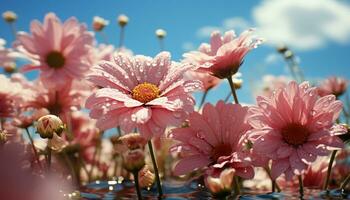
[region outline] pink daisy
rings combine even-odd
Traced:
[[[332,94],[336,96],[337,97],[341,95],[346,92],[348,84],[348,80],[344,78],[338,77],[329,77],[321,83],[318,87],[318,93],[320,96],[324,96]]]
[[[40,78],[47,86],[52,87],[62,86],[73,79],[81,79],[89,69],[90,65],[88,59],[93,40],[93,35],[89,32],[87,30],[85,25],[81,24],[74,18],[70,18],[62,24],[59,18],[54,13],[50,13],[45,16],[43,24],[36,20],[32,21],[30,29],[31,29],[32,35],[23,32],[18,34],[16,45],[20,51],[26,55],[34,61],[34,64],[25,66],[22,70],[27,71],[38,69],[41,71]]]
[[[240,66],[243,61],[244,56],[252,49],[257,47],[262,41],[262,39],[254,39],[251,35],[254,29],[249,29],[241,34],[238,38],[233,31],[229,31],[224,34],[224,36],[221,36],[220,32],[216,31],[211,34],[211,38],[210,45],[205,43],[200,46],[198,51],[194,51],[184,54],[185,61],[199,65],[201,68],[199,69],[205,70],[217,77],[221,79],[231,76],[237,72]]]
[[[174,168],[174,173],[177,175],[185,174],[199,168],[204,168],[208,167],[221,168],[227,167],[234,168],[236,175],[246,178],[253,178],[254,174],[253,166],[251,166],[249,157],[243,152],[244,150],[243,135],[252,127],[246,122],[246,118],[248,107],[244,107],[238,104],[226,104],[222,101],[220,101],[214,106],[208,103],[204,106],[202,114],[195,112],[191,113],[189,117],[189,127],[172,129],[172,130],[169,136],[180,142],[171,148],[171,152],[179,152],[181,158]]]
[[[28,88],[30,88],[31,92],[26,99],[25,106],[28,110],[29,108],[34,109],[40,109],[44,108],[48,110],[51,114],[58,115],[65,121],[67,115],[72,111],[77,110],[81,108],[86,98],[91,92],[89,91],[90,87],[86,83],[78,81],[74,81],[66,83],[63,87],[56,90],[47,89],[42,82],[36,81],[33,83],[22,81],[22,85],[23,84]]]
[[[92,73],[87,77],[90,81],[103,88],[99,90],[87,99],[86,103],[86,107],[91,110],[90,117],[97,119],[97,126],[102,130],[104,130],[119,126],[126,133],[130,133],[134,128],[138,128],[141,134],[146,138],[150,138],[154,135],[159,136],[164,133],[164,129],[169,125],[178,125],[182,123],[189,113],[193,111],[194,101],[190,93],[194,90],[200,88],[201,84],[197,81],[185,81],[183,78],[183,73],[194,68],[190,65],[178,64],[171,62],[169,53],[162,52],[153,59],[149,57],[141,56],[132,57],[126,54],[120,53],[116,55],[113,62],[104,62],[94,68]]]
[[[190,71],[186,72],[186,78],[190,80],[198,80],[202,82],[203,86],[203,92],[207,91],[213,88],[218,85],[221,81],[222,80],[218,78],[209,74],[208,72],[201,70],[193,70],[195,71]]]
[[[335,96],[331,95],[320,98],[317,94],[317,89],[310,87],[307,81],[299,85],[294,81],[291,81],[286,87],[278,90],[270,97],[257,96],[257,106],[250,107],[248,121],[253,128],[250,134],[250,138],[253,143],[253,151],[272,160],[271,173],[274,180],[283,173],[289,181],[295,175],[300,175],[319,156],[328,156],[329,150],[343,147],[343,143],[336,135],[342,134],[346,132],[346,128],[338,125],[334,126],[334,122],[338,117],[342,109],[342,102],[335,100]]]
[[[26,91],[21,85],[21,84],[14,82],[13,81],[2,74],[0,74],[0,86],[1,84],[0,91],[0,118],[12,117],[13,116],[18,113],[19,109],[22,107],[23,103],[23,97]]]

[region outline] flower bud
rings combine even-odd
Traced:
[[[284,57],[287,59],[291,59],[294,55],[292,51],[290,50],[288,50],[284,52]]]
[[[139,178],[139,184],[141,188],[147,188],[151,187],[155,180],[155,174],[151,171],[147,165],[145,165],[139,172],[138,174]]]
[[[119,139],[123,145],[125,145],[129,150],[138,149],[143,149],[147,142],[145,138],[143,138],[140,134],[136,133],[130,133],[120,137]]]
[[[122,14],[123,15],[119,15],[117,20],[119,25],[122,27],[123,27],[128,24],[129,19],[126,15]]]
[[[6,131],[0,130],[0,145],[4,145],[7,141],[7,135]]]
[[[156,36],[160,39],[163,39],[167,34],[165,30],[161,29],[157,29],[155,32]]]
[[[105,26],[107,26],[109,23],[109,21],[104,19],[104,18],[97,16],[96,15],[93,19],[93,23],[92,24],[94,31],[98,32],[103,30]]]
[[[135,149],[133,150],[128,150],[122,154],[123,161],[123,165],[125,169],[131,172],[136,172],[143,168],[145,164],[145,157],[144,150],[140,149]]]
[[[284,53],[288,50],[288,47],[286,45],[282,44],[276,47],[276,48],[278,52],[283,54]]]
[[[213,195],[213,196],[220,197],[224,197],[230,195],[233,188],[233,181],[235,170],[232,168],[228,168],[230,169],[225,169],[222,171],[220,173],[219,177],[213,177],[212,175],[208,175],[205,179],[205,184],[206,186]]]
[[[16,63],[14,62],[6,62],[8,63],[4,63],[4,71],[7,73],[12,74],[12,73],[16,72]]]
[[[16,13],[15,13],[12,11],[5,11],[2,15],[3,18],[6,22],[11,23],[15,21],[16,21],[17,17]]]
[[[37,131],[40,135],[43,138],[47,138],[51,139],[53,137],[54,133],[60,134],[64,129],[64,125],[60,118],[54,115],[46,115],[41,117],[40,117],[37,124]]]

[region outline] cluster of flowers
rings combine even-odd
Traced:
[[[320,181],[312,181],[312,176],[322,176],[322,182],[326,173],[315,171],[314,165],[321,162],[319,157],[329,156],[331,150],[338,150],[344,147],[341,135],[349,133],[347,127],[336,122],[343,108],[343,103],[336,99],[347,90],[347,80],[334,77],[328,79],[318,87],[313,87],[307,82],[298,83],[294,81],[287,82],[282,77],[273,81],[264,89],[263,96],[256,97],[256,105],[244,105],[239,103],[236,91],[242,83],[236,83],[232,78],[238,71],[246,54],[260,44],[263,40],[252,35],[253,29],[248,30],[237,36],[231,30],[222,35],[218,32],[212,32],[210,44],[202,44],[198,50],[185,53],[181,62],[172,61],[169,52],[161,52],[153,58],[141,55],[134,55],[121,44],[119,48],[104,44],[97,45],[93,33],[88,31],[86,26],[73,17],[63,22],[53,13],[46,14],[43,24],[34,19],[30,26],[30,33],[18,32],[12,49],[0,47],[0,64],[10,76],[0,75],[0,97],[1,145],[5,147],[10,144],[28,142],[22,133],[25,129],[32,144],[32,148],[26,150],[32,158],[30,167],[37,173],[42,174],[45,167],[50,169],[52,151],[54,156],[51,170],[72,176],[76,184],[81,180],[90,181],[96,178],[106,178],[119,175],[129,178],[130,174],[117,169],[120,163],[128,171],[133,173],[135,182],[143,187],[150,187],[159,176],[157,167],[150,168],[145,155],[145,144],[149,144],[151,156],[153,161],[152,139],[156,146],[158,163],[162,163],[166,155],[177,159],[172,171],[172,176],[185,175],[195,170],[204,177],[207,188],[215,195],[230,195],[234,187],[238,193],[241,180],[253,179],[258,166],[264,168],[273,182],[278,178],[284,176],[283,180],[292,181],[297,177],[304,178],[304,185],[312,187],[320,187]],[[220,83],[222,79],[228,79],[234,98],[234,104],[220,101],[215,104],[207,103],[196,110],[192,93],[200,90],[206,93]],[[20,72],[39,70],[38,78],[32,81],[27,80],[21,73],[14,73],[15,59],[14,52],[27,59],[30,63],[20,68]],[[114,129],[119,131],[110,139],[114,153],[106,157],[103,151],[109,148],[103,136],[105,131]],[[96,17],[93,24],[94,32],[101,32],[109,23],[102,18]],[[34,142],[29,131],[31,126],[35,126],[41,137],[49,140],[36,139]],[[122,14],[117,21],[123,31],[128,22],[128,18]],[[157,30],[157,36],[161,41],[166,35],[165,30]],[[166,167],[160,165],[160,172],[166,176]],[[323,159],[322,167],[327,166],[328,159]],[[279,185],[288,185],[280,180]],[[169,150],[172,155],[165,154]],[[89,116],[84,108],[88,109]]]

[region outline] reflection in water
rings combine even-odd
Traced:
[[[122,200],[133,199],[138,199],[134,189],[133,182],[129,181],[120,180],[118,181],[98,181],[88,184],[81,189],[81,197],[85,199],[98,199],[109,200],[118,199]],[[188,183],[171,181],[172,182],[164,182],[163,185],[164,199],[171,200],[194,199],[214,199],[201,183],[194,181]],[[260,192],[248,191],[246,190],[244,194],[239,197],[231,197],[227,199],[256,200],[265,200],[269,199],[274,200],[279,200],[300,199],[298,191],[284,191],[283,193],[279,193],[257,194]],[[350,192],[346,193],[339,190],[331,190],[327,196],[326,192],[321,192],[318,190],[305,190],[305,194],[304,199],[312,199],[316,200],[320,199],[350,199]],[[158,199],[156,186],[151,188],[142,190],[143,199],[151,200],[152,199]]]

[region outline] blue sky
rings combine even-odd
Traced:
[[[183,0],[99,0],[52,0],[48,1],[36,0],[0,0],[1,7],[0,12],[12,10],[18,14],[19,18],[16,24],[17,30],[28,31],[30,20],[35,19],[43,20],[44,15],[48,12],[54,12],[63,20],[75,15],[81,22],[87,23],[90,30],[93,16],[97,15],[109,20],[111,24],[104,30],[111,44],[118,45],[119,29],[116,22],[116,17],[120,14],[125,14],[129,17],[130,21],[126,28],[125,45],[136,54],[144,54],[153,57],[159,50],[159,44],[153,32],[158,28],[164,28],[168,34],[165,40],[165,49],[171,52],[174,60],[179,60],[184,52],[192,48],[197,48],[200,43],[208,40],[208,32],[213,29],[227,30],[234,27],[237,33],[248,27],[256,27],[267,39],[267,43],[249,53],[240,71],[243,73],[244,84],[242,90],[238,91],[239,98],[244,102],[251,103],[255,101],[250,90],[253,86],[259,85],[262,76],[266,74],[283,75],[289,75],[286,65],[273,47],[272,43],[286,42],[300,59],[300,65],[306,76],[313,80],[333,75],[339,75],[350,79],[349,65],[350,39],[350,1],[315,0],[305,1],[301,0],[283,1],[274,0],[254,1],[244,1],[220,0],[216,1],[208,0],[195,1]],[[226,96],[229,89],[226,83],[209,93],[209,100],[213,102]],[[7,47],[14,40],[7,23],[0,21],[0,37],[8,41]],[[97,40],[102,39],[97,34]]]

